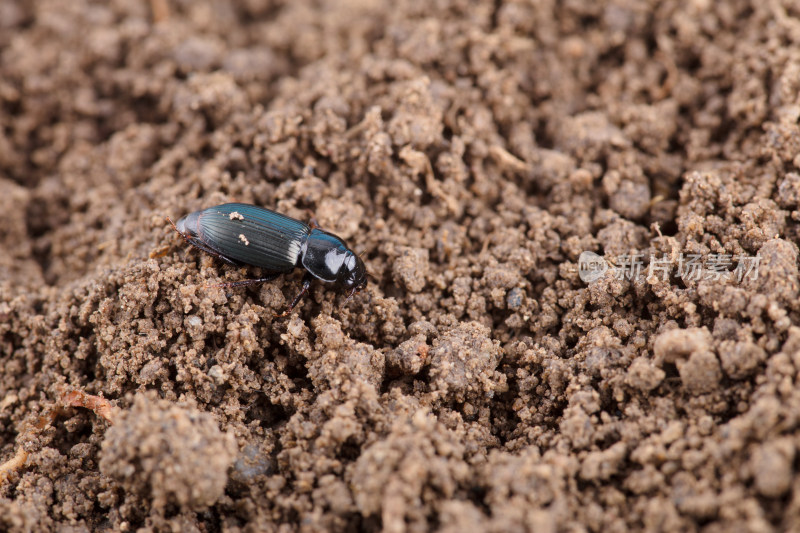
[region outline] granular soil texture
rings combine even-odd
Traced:
[[[798,225],[800,214],[800,11],[794,1],[485,1],[114,1],[0,1],[0,352],[0,531],[47,531],[780,531],[800,529],[800,384],[800,308],[798,304]],[[300,271],[257,286],[217,287],[261,275],[257,269],[233,268],[188,247],[164,219],[229,201],[248,202],[318,222],[364,255],[371,283],[352,299],[321,282],[287,318],[276,318],[300,287]],[[616,266],[586,283],[577,268],[581,252],[593,252]],[[735,269],[744,258],[757,258],[757,277]],[[702,271],[689,270],[687,257],[701,261]]]

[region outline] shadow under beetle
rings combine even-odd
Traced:
[[[167,218],[177,232],[191,245],[234,266],[256,266],[270,274],[264,278],[222,284],[226,286],[238,286],[269,281],[298,267],[305,268],[301,289],[282,316],[288,315],[307,291],[315,278],[350,291],[348,299],[367,285],[367,272],[362,259],[348,247],[344,240],[317,227],[265,208],[242,203],[227,203],[191,213],[181,218],[174,224]]]

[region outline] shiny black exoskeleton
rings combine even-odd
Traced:
[[[362,259],[348,247],[344,240],[319,228],[268,209],[246,204],[228,203],[191,213],[181,218],[173,227],[190,244],[234,266],[255,265],[270,274],[266,277],[227,284],[233,286],[269,281],[300,266],[305,269],[302,288],[281,317],[289,313],[308,290],[314,278],[333,283],[351,292],[347,299],[367,285],[367,272]]]

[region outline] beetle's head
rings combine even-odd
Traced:
[[[350,250],[347,250],[344,260],[338,272],[337,281],[342,288],[351,290],[351,295],[367,286],[367,270],[361,258]]]

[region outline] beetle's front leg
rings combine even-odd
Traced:
[[[303,296],[307,293],[314,278],[310,273],[306,272],[303,277],[302,283],[302,287],[298,294],[294,298],[289,306],[283,313],[274,315],[277,318],[281,318],[286,316],[291,313],[294,307],[299,303]]]

